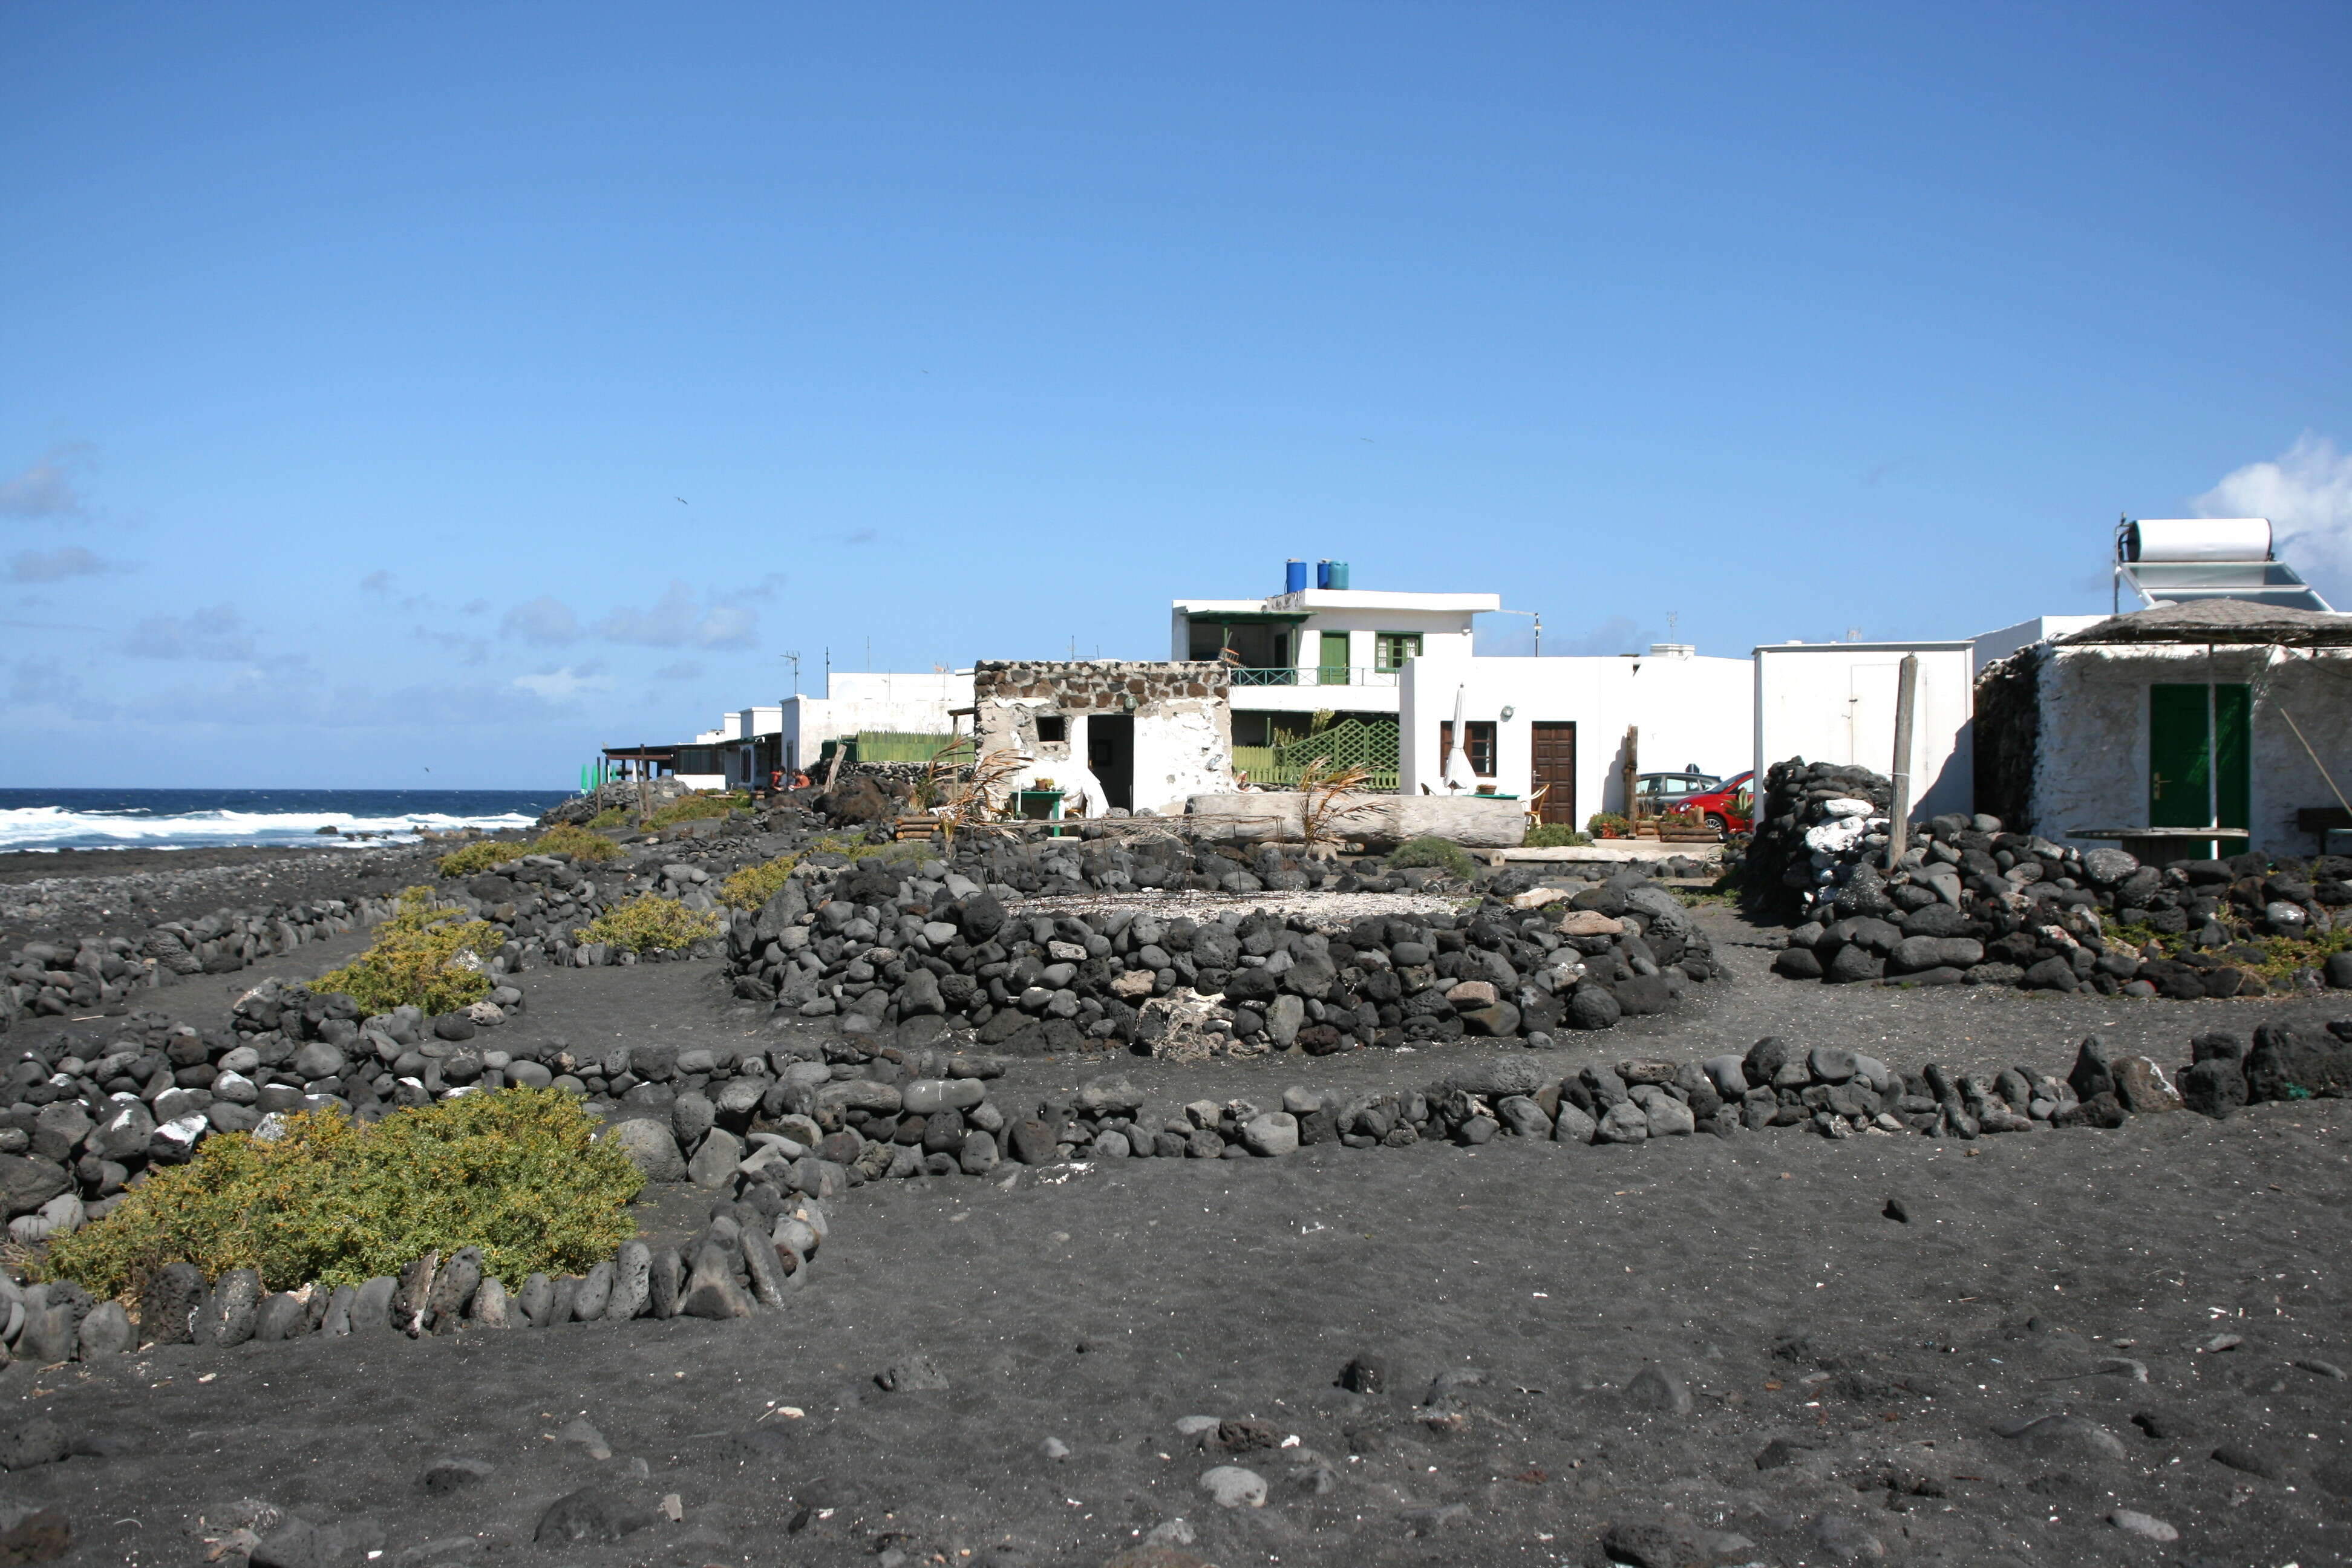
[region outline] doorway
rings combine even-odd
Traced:
[[[1532,742],[1531,791],[1543,791],[1539,809],[1539,821],[1544,824],[1563,824],[1574,827],[1577,818],[1575,772],[1576,763],[1576,724],[1572,722],[1536,722],[1531,725]]]
[[[1107,806],[1133,810],[1133,785],[1135,721],[1131,715],[1093,715],[1087,720],[1087,763],[1089,771],[1102,786]]]
[[[2148,820],[2152,827],[2249,827],[2251,816],[2250,739],[2251,687],[2242,683],[2150,685]],[[2212,841],[2206,841],[2201,854],[2208,858],[2216,853]]]

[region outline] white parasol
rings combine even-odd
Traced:
[[[1477,782],[1467,754],[1466,708],[1466,689],[1458,684],[1452,729],[1453,745],[1444,770],[1444,783],[1449,790],[1475,790]]]

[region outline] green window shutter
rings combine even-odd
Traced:
[[[1422,633],[1382,632],[1376,635],[1376,668],[1383,672],[1393,672],[1401,670],[1404,663],[1422,653]]]

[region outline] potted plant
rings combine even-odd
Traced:
[[[1689,805],[1679,805],[1670,808],[1658,819],[1657,835],[1662,842],[1716,842],[1718,837],[1717,831],[1707,823],[1703,813]]]
[[[1596,838],[1606,839],[1624,838],[1632,836],[1632,825],[1625,816],[1615,813],[1603,812],[1595,814],[1588,820],[1587,832]]]

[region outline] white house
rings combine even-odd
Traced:
[[[2097,615],[2040,616],[2012,626],[1979,635],[1973,639],[1973,670],[1978,677],[1990,665],[2024,647],[2086,629],[2109,617]]]
[[[875,732],[919,737],[945,736],[954,731],[953,712],[971,709],[972,672],[933,671],[922,672],[831,672],[824,695],[794,695],[778,704],[755,706],[722,716],[721,729],[697,738],[697,745],[724,742],[726,768],[722,784],[732,788],[763,784],[772,772],[815,767],[826,742]]]
[[[1281,594],[1249,599],[1181,599],[1172,601],[1171,658],[1179,661],[1223,662],[1233,667],[1230,694],[1235,765],[1262,782],[1276,774],[1272,748],[1307,733],[1311,715],[1328,710],[1338,721],[1376,731],[1395,722],[1404,668],[1415,658],[1466,659],[1472,655],[1474,616],[1501,609],[1500,595],[1354,590],[1344,563],[1321,563],[1328,587],[1306,587],[1302,563],[1291,563],[1293,584]]]
[[[1727,777],[1747,766],[1753,749],[1753,667],[1748,659],[1696,657],[1686,645],[1656,645],[1649,655],[1625,657],[1512,658],[1423,656],[1407,665],[1401,686],[1401,788],[1405,794],[1446,793],[1443,774],[1458,698],[1464,716],[1467,757],[1478,784],[1528,800],[1542,788],[1541,820],[1580,826],[1595,812],[1625,810],[1622,773],[1628,729],[1638,730],[1635,762],[1642,772],[1679,771],[1694,763],[1703,772]]]

